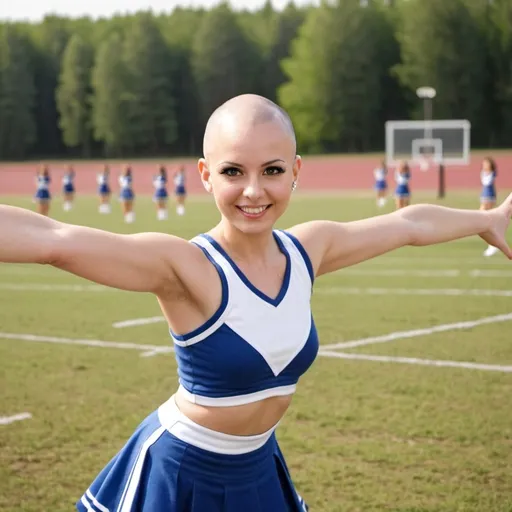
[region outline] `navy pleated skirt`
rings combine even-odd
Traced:
[[[102,196],[105,195],[109,195],[112,193],[108,184],[102,184],[98,186],[98,194]]]
[[[166,189],[162,188],[163,189],[157,189],[155,192],[153,196],[153,200],[156,201],[160,200],[164,200],[168,198],[168,193]]]
[[[232,436],[207,429],[192,422],[179,411],[172,398],[144,420],[123,448],[104,468],[76,505],[79,512],[306,512],[309,508],[295,490],[286,464],[275,437],[274,430],[257,436]]]
[[[35,195],[34,194],[34,199],[38,201],[48,201],[51,199],[51,195],[48,189],[41,188],[43,189],[37,189]]]
[[[119,197],[120,201],[129,201],[134,200],[135,196],[135,195],[132,189],[126,188],[122,188],[124,189],[121,189]]]

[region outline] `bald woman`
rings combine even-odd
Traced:
[[[197,165],[204,188],[213,196],[221,218],[211,230],[189,241],[159,232],[124,235],[58,222],[26,210],[0,205],[0,262],[48,264],[100,284],[121,289],[154,293],[166,318],[175,349],[180,385],[171,397],[141,423],[124,447],[109,461],[77,503],[78,511],[163,512],[295,512],[307,510],[307,505],[296,490],[276,438],[276,428],[290,406],[298,381],[316,359],[319,343],[310,305],[312,285],[317,277],[369,259],[407,245],[424,246],[477,235],[512,258],[505,236],[512,211],[512,194],[498,207],[488,211],[467,211],[432,205],[414,205],[383,216],[348,223],[314,220],[281,231],[273,226],[286,210],[301,173],[302,162],[297,152],[293,126],[286,112],[264,97],[244,95],[231,99],[214,112],[205,127],[203,155]],[[97,413],[94,402],[90,404],[88,418]]]

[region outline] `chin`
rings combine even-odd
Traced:
[[[236,229],[243,233],[252,235],[265,233],[266,232],[272,231],[275,222],[266,220],[264,221],[248,221],[250,222],[237,220],[237,221],[231,223]]]

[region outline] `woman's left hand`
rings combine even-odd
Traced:
[[[488,211],[492,223],[490,229],[480,234],[481,238],[490,245],[496,247],[505,254],[508,258],[512,260],[512,249],[509,245],[506,239],[506,233],[512,217],[512,194],[510,194],[500,206]]]

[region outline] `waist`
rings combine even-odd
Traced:
[[[175,396],[176,403],[182,413],[192,421],[202,426],[228,435],[251,436],[273,431],[277,426],[289,407],[292,399],[291,395],[269,397],[258,401],[239,405],[216,406],[195,403],[191,401],[186,391],[180,386]]]
[[[170,399],[159,407],[158,412],[159,421],[172,435],[186,443],[201,449],[221,454],[236,455],[247,453],[257,450],[265,445],[272,436],[277,426],[277,423],[262,433],[251,435],[236,435],[212,429],[198,423],[182,411],[177,402],[177,395],[173,395]]]

